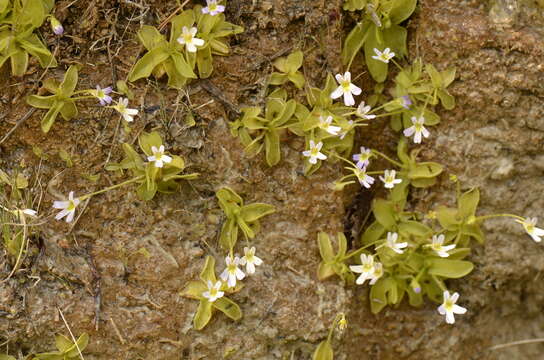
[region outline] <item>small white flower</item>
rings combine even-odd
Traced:
[[[342,129],[340,128],[342,127],[334,126],[332,125],[333,117],[331,116],[327,116],[329,117],[325,118],[322,116],[320,116],[319,125],[318,123],[319,128],[323,129],[323,130],[332,135],[337,136]]]
[[[368,113],[372,110],[371,109],[370,105],[366,105],[364,101],[362,101],[357,108],[356,113],[357,116],[362,118],[365,119],[370,120],[376,118],[376,115],[370,114]]]
[[[37,216],[37,211],[30,209],[25,209],[21,211],[23,212],[21,213],[23,213],[30,216],[35,217]]]
[[[410,137],[414,134],[414,140],[413,138],[414,143],[418,144],[421,143],[422,138],[422,134],[427,139],[430,135],[429,131],[423,126],[425,122],[425,120],[423,116],[416,118],[415,116],[411,118],[411,120],[413,124],[414,125],[404,130],[403,133],[406,137]]]
[[[255,256],[255,251],[256,251],[255,247],[247,248],[249,247],[244,247],[244,255],[240,260],[240,265],[244,266],[245,264],[247,274],[254,274],[255,272],[255,266],[259,266],[264,262],[259,257]]]
[[[138,114],[138,110],[136,109],[132,109],[128,108],[128,99],[126,98],[120,98],[117,102],[117,103],[113,108],[120,113],[123,117],[125,121],[129,122],[133,122],[134,118],[132,117]]]
[[[344,95],[344,102],[346,106],[352,106],[356,103],[352,95],[360,95],[362,91],[360,88],[351,83],[351,76],[350,72],[345,72],[344,76],[338,73],[335,77],[340,86],[330,94],[331,99],[336,99]]]
[[[373,59],[384,62],[385,63],[389,63],[389,61],[395,56],[395,52],[391,52],[390,48],[386,48],[383,52],[381,52],[376,48],[374,48],[375,56],[372,56]]]
[[[223,281],[227,282],[229,288],[235,287],[237,280],[241,280],[246,276],[238,267],[240,260],[237,256],[233,258],[230,256],[225,257],[226,267],[220,276]]]
[[[401,243],[397,243],[398,238],[398,234],[394,232],[388,232],[386,241],[385,245],[396,253],[401,254],[405,251],[401,249],[408,247],[408,243],[406,242]]]
[[[383,274],[383,267],[381,263],[377,262],[374,265],[374,270],[371,276],[369,285],[373,285],[380,279]]]
[[[80,202],[79,198],[74,198],[74,193],[72,190],[69,194],[67,201],[54,201],[53,208],[58,209],[62,209],[55,217],[56,220],[59,220],[66,216],[65,222],[71,222],[74,217],[76,208]]]
[[[96,87],[96,91],[93,91],[93,95],[99,100],[100,104],[100,105],[104,106],[107,104],[111,104],[112,100],[111,96],[108,95],[112,92],[112,87],[107,87],[103,89],[98,85]],[[128,101],[127,104],[128,106]]]
[[[541,237],[544,236],[544,230],[537,227],[536,226],[537,222],[537,218],[526,218],[524,221],[515,219],[517,220],[515,221],[521,224],[522,224],[525,230],[531,237],[535,242],[541,242]]]
[[[446,322],[449,324],[455,324],[455,319],[454,314],[465,314],[468,310],[466,308],[456,305],[459,295],[456,291],[451,297],[450,294],[447,290],[443,292],[444,303],[438,307],[438,312],[442,315],[446,315]]]
[[[196,27],[187,28],[185,25],[182,29],[182,33],[177,40],[181,45],[185,45],[187,51],[195,53],[198,45],[200,47],[204,45],[205,41],[201,39],[194,37],[198,31]]]
[[[202,8],[202,13],[205,14],[209,14],[212,16],[214,16],[225,11],[225,6],[221,5],[219,5],[217,0],[206,0],[207,2],[207,7]]]
[[[164,145],[160,145],[160,146],[157,150],[157,147],[153,146],[151,148],[153,155],[147,158],[149,162],[153,162],[155,163],[155,167],[160,168],[164,167],[164,163],[170,163],[173,159],[169,156],[164,154],[164,149],[165,151]]]
[[[366,280],[374,278],[375,268],[374,260],[372,255],[361,254],[360,258],[361,260],[361,265],[351,265],[350,270],[356,273],[362,274],[356,279],[356,284],[360,285],[363,284]]]
[[[434,251],[441,257],[449,257],[450,254],[447,252],[455,248],[456,246],[455,244],[444,246],[443,245],[445,238],[444,234],[440,234],[439,236],[433,235],[432,242],[432,244],[425,245],[425,246],[430,248]]]
[[[316,164],[318,159],[323,160],[327,159],[327,156],[320,152],[321,149],[323,145],[322,141],[316,144],[313,140],[309,140],[310,148],[311,149],[303,151],[302,153],[305,157],[309,157],[308,161],[312,164]]]
[[[213,302],[220,298],[224,296],[224,292],[219,290],[220,289],[222,285],[221,281],[217,281],[214,285],[209,279],[207,282],[208,290],[203,292],[202,295],[203,297],[207,298],[209,302]]]
[[[369,160],[372,156],[372,152],[370,148],[366,148],[362,146],[360,148],[360,152],[359,154],[355,154],[352,156],[353,160],[357,162],[356,166],[360,168],[367,167],[369,164]]]
[[[385,170],[384,173],[384,177],[380,176],[379,175],[380,180],[385,183],[384,184],[385,188],[389,188],[389,189],[393,188],[396,184],[402,183],[402,179],[396,179],[396,171],[394,170]]]
[[[356,168],[352,168],[352,169],[360,184],[366,188],[370,188],[371,186],[375,181],[375,179],[367,174],[366,171],[366,167],[359,167],[357,164]]]

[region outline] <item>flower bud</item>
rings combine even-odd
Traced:
[[[410,284],[410,286],[415,293],[418,294],[421,292],[421,287],[419,283],[416,279],[413,279]]]
[[[55,35],[61,35],[64,33],[64,29],[62,25],[55,17],[52,16],[48,19],[50,19],[50,22],[52,30]]]

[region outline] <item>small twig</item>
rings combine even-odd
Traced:
[[[199,80],[198,84],[211,95],[215,98],[224,106],[238,117],[242,114],[241,113],[237,106],[231,102],[224,96],[223,92],[207,79]]]
[[[72,340],[76,346],[77,349],[80,356],[81,360],[85,360],[80,349],[76,339],[75,338],[60,308],[57,308],[61,316],[64,323],[67,328],[72,339]]]
[[[189,0],[185,0],[175,11],[171,14],[159,25],[158,30],[161,31],[171,19],[175,16],[178,11],[182,10],[185,5],[189,2]]]
[[[509,347],[514,346],[527,344],[538,343],[544,343],[544,338],[538,338],[534,339],[529,339],[516,341],[502,344],[499,344],[488,348],[487,350],[492,351]]]
[[[17,128],[33,114],[36,110],[35,108],[32,108],[15,124],[13,128],[9,130],[6,134],[0,141],[0,146]]]
[[[122,344],[124,345],[126,343],[120,332],[115,323],[112,317],[109,318],[111,319],[109,319],[114,329],[114,330],[118,337],[121,343]]]

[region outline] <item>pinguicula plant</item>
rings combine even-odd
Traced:
[[[239,306],[225,295],[230,294],[240,291],[243,286],[240,282],[236,287],[231,287],[225,282],[218,280],[215,274],[215,259],[211,256],[207,256],[203,269],[200,275],[200,281],[190,281],[180,295],[194,299],[199,300],[199,305],[193,320],[195,330],[202,330],[209,322],[213,314],[214,310],[219,310],[233,320],[239,320],[242,316],[242,312]]]
[[[27,178],[21,173],[17,173],[10,177],[5,171],[0,170],[0,218],[2,242],[12,265],[12,270],[7,278],[9,278],[20,268],[28,248],[30,237],[37,232],[34,221],[38,216],[37,211],[32,208],[29,192],[29,183]]]
[[[344,9],[356,13],[358,17],[358,22],[345,39],[342,51],[342,60],[345,66],[349,69],[357,54],[362,50],[364,54],[365,63],[374,80],[378,82],[384,82],[388,72],[388,62],[383,60],[388,58],[390,53],[394,53],[398,57],[403,57],[407,55],[406,41],[407,37],[407,30],[400,24],[411,16],[417,4],[417,0],[344,0]]]
[[[41,121],[42,132],[47,133],[51,128],[59,114],[66,120],[70,120],[78,115],[78,110],[76,102],[81,100],[90,99],[98,100],[98,104],[114,109],[121,114],[126,122],[133,122],[133,116],[138,115],[138,110],[129,108],[127,99],[121,98],[116,105],[109,105],[113,102],[110,94],[112,91],[111,87],[101,88],[98,84],[95,89],[76,90],[78,79],[78,67],[71,65],[65,73],[62,83],[52,78],[45,80],[43,84],[43,89],[54,95],[31,95],[26,98],[27,103],[33,107],[48,110]]]
[[[332,337],[335,329],[338,329],[339,332],[343,332],[347,326],[347,322],[344,313],[339,313],[334,319],[329,331],[327,339],[326,339],[319,344],[313,353],[312,360],[332,360],[334,357],[334,353],[332,345]]]
[[[271,205],[263,203],[254,203],[245,205],[243,200],[235,191],[228,187],[223,187],[215,193],[220,206],[227,218],[222,227],[220,238],[220,244],[224,250],[228,250],[232,254],[238,238],[238,232],[241,230],[246,239],[253,239],[260,228],[259,219],[276,211],[275,207]]]
[[[82,353],[87,346],[89,341],[89,335],[86,333],[84,333],[74,342],[67,337],[60,334],[55,337],[55,343],[58,350],[54,352],[41,353],[33,355],[32,360],[73,360],[82,359]]]
[[[179,188],[179,180],[190,180],[198,177],[198,173],[181,174],[185,168],[185,162],[181,156],[168,154],[160,136],[156,131],[149,133],[142,133],[139,137],[139,145],[145,156],[144,159],[129,143],[122,144],[125,157],[120,163],[111,163],[105,169],[112,171],[120,171],[129,170],[133,177],[128,180],[94,192],[78,196],[71,190],[67,199],[55,201],[52,206],[60,211],[56,216],[57,220],[65,218],[66,222],[71,222],[74,218],[77,207],[85,200],[93,196],[134,183],[138,185],[136,192],[139,198],[143,200],[150,200],[158,193],[173,193]]]
[[[6,0],[1,2],[0,7],[0,67],[9,59],[11,67],[11,73],[15,76],[23,76],[27,70],[30,56],[37,58],[40,65],[44,68],[57,66],[57,62],[48,48],[35,33],[35,30],[42,26],[43,22],[47,19],[54,5],[54,0]]]
[[[228,37],[242,32],[243,28],[225,21],[224,6],[215,1],[209,1],[206,8],[199,5],[176,16],[170,22],[170,32],[168,40],[154,26],[144,25],[138,33],[138,38],[147,51],[136,63],[129,73],[128,79],[133,82],[139,79],[148,77],[152,74],[157,78],[161,78],[165,73],[168,77],[168,86],[175,88],[181,88],[191,79],[209,77],[213,71],[213,55],[219,55],[224,56],[229,54]]]
[[[210,320],[215,308],[234,320],[239,320],[243,315],[238,305],[224,295],[237,292],[243,287],[242,280],[255,273],[257,266],[263,265],[263,260],[257,256],[255,247],[244,246],[244,254],[241,258],[234,254],[240,228],[248,243],[254,238],[259,229],[259,219],[276,211],[273,206],[262,203],[255,203],[244,205],[243,199],[232,189],[225,187],[216,192],[219,204],[227,218],[222,227],[220,238],[220,246],[229,253],[225,258],[225,268],[221,273],[218,280],[215,274],[215,258],[208,256],[200,277],[200,281],[190,281],[180,295],[199,300],[199,305],[193,320],[195,329],[200,330],[204,328]],[[239,267],[245,267],[245,272]]]

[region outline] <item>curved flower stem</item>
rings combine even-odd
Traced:
[[[93,196],[112,190],[121,187],[144,179],[146,177],[143,175],[136,177],[121,183],[99,190],[95,192],[84,195],[78,198],[82,201]]]
[[[404,167],[403,166],[402,164],[392,159],[386,155],[374,149],[372,149],[372,153],[376,154],[376,155],[380,156],[386,160],[399,167],[400,168]]]
[[[344,261],[354,256],[361,254],[363,251],[364,250],[371,246],[381,242],[383,242],[383,240],[377,240],[362,247],[356,250],[351,253],[346,255],[339,260]]]
[[[476,221],[481,221],[486,220],[491,218],[500,217],[510,217],[521,221],[525,221],[526,220],[522,217],[514,214],[504,213],[502,214],[494,214],[476,217]]]
[[[328,334],[327,341],[329,341],[330,343],[335,327],[336,329],[336,323],[340,320],[341,316],[341,314],[337,314],[334,319],[331,327]]]

